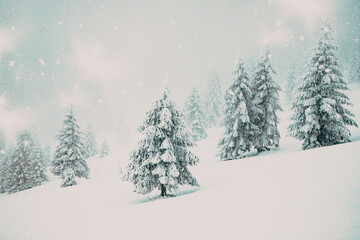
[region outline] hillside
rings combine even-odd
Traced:
[[[130,149],[118,149],[118,153],[103,159],[92,158],[88,161],[92,171],[90,180],[80,180],[77,186],[66,188],[60,188],[60,182],[57,178],[42,186],[14,194],[0,196],[0,227],[1,239],[11,240],[26,239],[142,239],[146,238],[157,239],[319,239],[360,239],[360,142],[357,142],[307,151],[289,152],[280,150],[269,154],[235,161],[219,162],[216,157],[216,141],[222,129],[211,129],[209,138],[201,142],[196,150],[202,162],[192,170],[201,184],[201,188],[184,188],[178,191],[178,197],[149,201],[149,198],[132,193],[132,185],[122,182],[118,166],[123,164]]]

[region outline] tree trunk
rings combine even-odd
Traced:
[[[166,196],[166,189],[165,185],[161,184],[161,196]]]

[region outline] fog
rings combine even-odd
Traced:
[[[316,42],[318,30],[325,18],[330,18],[335,30],[339,56],[343,60],[345,71],[355,45],[359,45],[360,33],[360,2],[356,0],[315,0],[203,1],[188,0],[180,1],[112,1],[89,0],[48,1],[44,0],[20,1],[0,1],[0,126],[11,142],[19,129],[28,128],[37,133],[43,143],[54,144],[67,108],[71,104],[83,130],[88,124],[92,125],[96,135],[101,139],[111,137],[121,118],[133,133],[152,103],[159,97],[165,86],[169,86],[172,98],[182,107],[192,87],[196,86],[204,94],[211,68],[217,69],[224,90],[232,80],[235,61],[241,56],[248,66],[253,66],[267,45],[272,53],[273,66],[278,73],[276,80],[282,85],[286,84],[287,72],[292,63],[304,64]]]

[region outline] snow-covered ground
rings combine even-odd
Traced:
[[[282,135],[281,148],[259,156],[239,160],[218,162],[216,145],[223,129],[216,128],[209,131],[209,138],[199,142],[194,151],[200,158],[200,164],[191,169],[201,185],[200,188],[185,187],[179,190],[176,197],[152,201],[147,197],[133,193],[131,184],[122,182],[119,166],[125,166],[132,146],[113,148],[110,156],[100,159],[94,158],[87,160],[92,172],[89,180],[80,179],[77,186],[60,189],[60,180],[54,177],[47,183],[39,187],[8,195],[4,194],[0,195],[0,240],[18,240],[29,239],[33,240],[112,239],[243,239],[329,240],[336,239],[356,240],[360,238],[360,140],[360,129],[352,129],[354,142],[325,148],[301,151],[301,143],[291,138],[285,136],[285,124],[280,126]],[[349,94],[354,104],[359,105],[360,91],[356,90]],[[360,107],[354,109],[359,123]],[[286,122],[287,112],[281,114],[282,122]]]

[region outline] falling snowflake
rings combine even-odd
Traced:
[[[38,59],[39,63],[45,66],[47,65],[46,62],[41,59]]]

